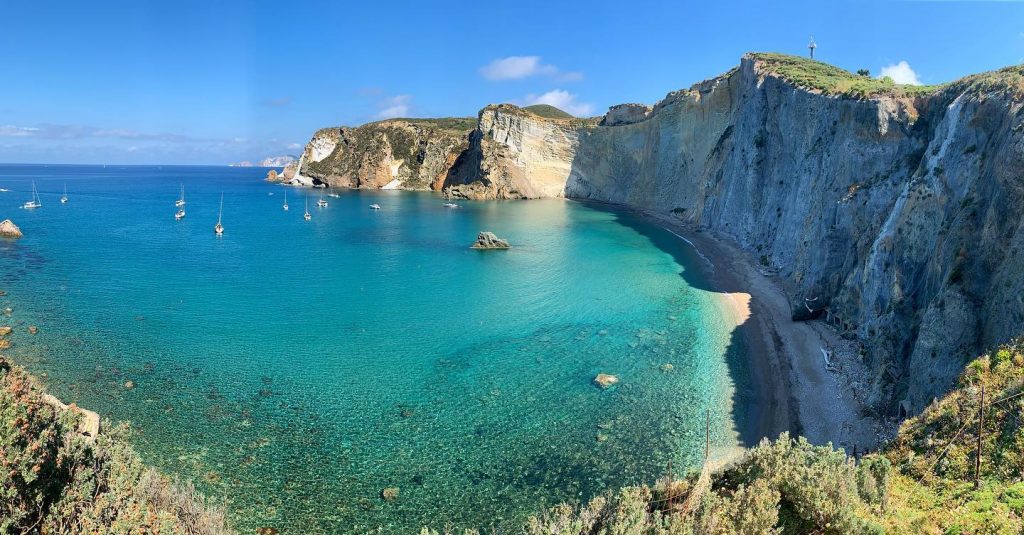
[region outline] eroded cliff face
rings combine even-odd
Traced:
[[[652,108],[631,105],[613,108],[599,124],[592,121],[543,120],[508,105],[484,108],[465,161],[478,163],[474,173],[462,172],[466,184],[449,183],[448,193],[474,198],[565,197],[605,201],[673,215],[691,224],[725,234],[778,270],[798,289],[793,300],[807,298],[827,308],[830,318],[863,340],[874,375],[871,404],[878,412],[892,413],[898,401],[906,398],[915,412],[949,389],[969,356],[1021,332],[1024,319],[1024,147],[1021,72],[1013,70],[966,79],[928,96],[857,99],[828,96],[800,88],[768,72],[754,57],[745,57],[738,70],[671,95]]]
[[[458,156],[468,147],[469,128],[448,127],[429,120],[389,120],[369,124],[354,128],[343,127],[323,129],[317,132],[305,148],[301,173],[331,186],[355,188],[422,189],[441,189]]]
[[[304,172],[338,186],[380,187],[399,177],[403,187],[443,188],[449,195],[474,199],[560,197],[598,200],[674,216],[690,224],[729,236],[791,282],[796,304],[807,298],[826,310],[831,321],[862,341],[873,373],[870,404],[878,412],[891,414],[904,398],[915,413],[951,387],[969,356],[1021,333],[1024,319],[1024,68],[1018,67],[968,78],[929,94],[853,99],[796,87],[753,56],[746,56],[737,70],[668,96],[653,107],[634,104],[615,106],[600,120],[546,119],[511,105],[488,106],[480,112],[476,129],[466,138],[385,122],[354,129],[321,131],[306,150]]]

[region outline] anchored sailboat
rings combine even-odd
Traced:
[[[179,209],[175,214],[175,220],[180,220],[184,218],[185,217],[185,213],[184,209]]]
[[[334,198],[338,198],[341,196],[333,190],[333,186],[332,188],[331,186],[328,195],[330,197]]]
[[[308,210],[308,195],[307,193],[305,200],[305,208],[304,219],[307,221],[311,220],[311,215]]]
[[[328,202],[323,198],[323,192],[321,189],[320,198],[317,203],[317,207],[323,208],[328,206]]]
[[[179,207],[183,207],[186,204],[184,198],[184,187],[182,183],[181,188],[181,190],[179,199],[175,202],[175,206],[181,208]]]
[[[285,197],[284,202],[282,206],[283,210],[287,211],[289,208],[289,206],[287,200],[287,190],[285,190]]]
[[[66,182],[64,185],[64,191],[63,195],[60,200],[61,204],[66,204],[68,201]]]
[[[23,205],[23,208],[28,209],[32,209],[36,208],[41,207],[41,201],[39,198],[34,181],[32,183],[32,196],[30,200]]]
[[[224,228],[222,225],[223,201],[223,192],[222,192],[220,204],[220,208],[217,223],[214,228],[215,233],[218,237],[223,235]]]

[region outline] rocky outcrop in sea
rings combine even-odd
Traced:
[[[19,238],[23,236],[23,234],[19,227],[13,223],[10,219],[4,219],[0,224],[0,237],[7,238]]]
[[[494,233],[485,231],[479,233],[476,242],[470,247],[474,249],[481,249],[485,250],[492,249],[509,249],[510,245],[509,242],[496,236]]]

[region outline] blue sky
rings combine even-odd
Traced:
[[[896,66],[896,74],[928,84],[1024,61],[1024,2],[938,1],[870,2],[660,2],[548,1],[382,2],[254,2],[223,0],[162,2],[1,1],[2,29],[0,40],[0,162],[220,164],[298,152],[315,129],[335,125],[354,125],[388,116],[472,116],[485,104],[549,102],[580,114],[600,114],[610,105],[625,102],[653,103],[668,93],[730,69],[747,50],[804,54],[810,34],[818,41],[817,57],[851,70],[867,68],[877,75],[885,66]]]

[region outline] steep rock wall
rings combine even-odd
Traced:
[[[305,148],[301,173],[334,187],[363,188],[440,189],[457,158],[468,146],[469,129],[461,130],[438,126],[429,121],[401,120],[388,120],[352,128],[344,127],[323,129],[317,132]]]
[[[865,344],[873,378],[871,405],[880,412],[892,412],[898,400],[906,398],[917,411],[951,387],[967,356],[1021,332],[1024,318],[1024,233],[1020,232],[1024,210],[1024,143],[1019,72],[996,84],[984,77],[953,84],[934,94],[916,97],[842,98],[800,88],[763,68],[754,57],[746,57],[738,70],[669,96],[650,110],[614,110],[602,122],[541,119],[505,104],[483,109],[460,172],[449,176],[446,192],[470,198],[523,198],[561,196],[617,203],[676,216],[689,223],[727,235],[777,269],[799,289],[795,299],[814,298]]]

